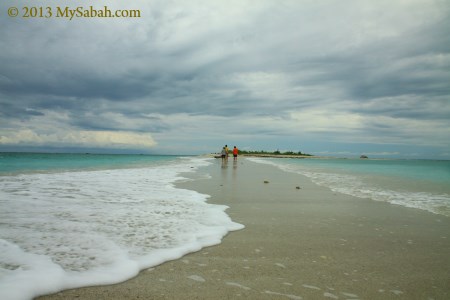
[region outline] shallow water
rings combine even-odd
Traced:
[[[369,198],[374,200],[387,202],[408,207],[416,208],[447,216],[450,216],[450,161],[416,160],[390,160],[344,159],[303,159],[249,158],[255,162],[272,164],[286,171],[302,174],[310,178],[315,183],[329,188],[334,191],[362,198]]]
[[[203,247],[220,243],[222,237],[231,230],[242,229],[242,225],[232,222],[225,212],[226,206],[207,204],[208,195],[174,187],[176,181],[188,179],[181,177],[184,172],[195,172],[201,167],[210,164],[209,159],[194,157],[111,156],[91,155],[15,154],[0,166],[0,254],[0,299],[30,299],[36,296],[76,287],[121,282],[134,276],[141,270],[184,255]]]

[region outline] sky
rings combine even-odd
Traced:
[[[0,151],[184,154],[218,153],[225,144],[244,150],[291,151],[323,156],[358,157],[362,154],[383,158],[419,158],[450,159],[450,0],[269,0],[150,1],[146,0],[53,0],[25,1],[3,0],[0,5]],[[90,5],[97,9],[123,10],[130,9],[140,10],[141,18],[72,18],[56,17],[57,9],[82,7],[88,10]],[[52,16],[48,18],[22,18],[31,5],[51,9]],[[9,7],[18,7],[19,17],[8,17]]]

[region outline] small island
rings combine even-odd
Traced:
[[[267,157],[288,158],[300,158],[313,157],[313,155],[311,154],[303,153],[300,151],[296,152],[290,151],[282,152],[278,150],[274,151],[266,151],[262,150],[258,151],[240,150],[239,151],[239,155],[246,157]],[[214,154],[215,158],[220,158],[220,155]],[[231,154],[231,151],[228,152]]]
[[[262,150],[260,151],[253,151],[239,150],[240,154],[243,156],[264,157],[273,157],[294,158],[300,158],[309,157],[313,156],[313,155],[305,153],[300,152],[302,151],[295,152],[291,151],[281,152],[278,150],[271,152]]]

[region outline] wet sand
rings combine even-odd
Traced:
[[[234,221],[246,225],[245,229],[229,233],[220,244],[143,271],[136,277],[120,284],[70,290],[38,298],[42,300],[59,299],[407,299],[450,299],[450,218],[418,210],[335,193],[324,187],[319,187],[303,176],[284,172],[272,166],[257,164],[241,157],[235,164],[231,157],[226,166],[221,166],[221,159],[213,160],[214,164],[203,169],[192,181],[179,183],[178,187],[191,189],[211,195],[209,202],[230,206],[227,212]],[[208,179],[201,175],[206,171],[212,177]]]

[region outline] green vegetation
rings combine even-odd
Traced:
[[[262,151],[253,151],[239,150],[240,155],[241,154],[248,155],[293,155],[310,156],[314,156],[310,154],[302,153],[301,151],[295,152],[291,151],[281,152],[278,150],[272,152],[268,151],[260,150]]]

